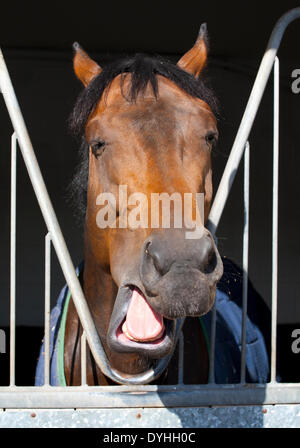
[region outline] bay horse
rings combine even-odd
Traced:
[[[83,135],[85,143],[84,165],[74,182],[87,184],[84,232],[84,267],[82,275],[83,290],[110,365],[117,371],[128,376],[136,375],[150,368],[152,364],[174,350],[175,319],[205,315],[212,307],[215,299],[216,285],[223,273],[222,262],[212,236],[204,226],[209,213],[212,196],[212,176],[211,153],[218,139],[217,121],[214,112],[216,101],[214,95],[200,78],[207,59],[207,33],[205,23],[201,28],[195,44],[175,65],[165,60],[140,54],[111,64],[102,68],[75,42],[74,72],[85,87],[75,105],[71,118],[71,127],[74,133]],[[186,239],[184,226],[180,229],[152,228],[146,225],[142,228],[121,228],[117,224],[101,229],[97,224],[97,198],[100,193],[111,192],[119,200],[119,185],[127,185],[128,195],[139,191],[148,197],[153,193],[193,193],[202,193],[204,197],[204,217],[200,225],[203,235],[197,239]],[[185,383],[199,383],[207,381],[208,357],[203,333],[198,320],[187,319],[183,329],[186,343],[195,368],[186,372]],[[80,385],[80,340],[81,328],[74,304],[70,301],[66,322],[64,360],[67,385]],[[87,364],[87,384],[111,384],[89,356]],[[165,383],[172,382],[176,368],[171,361],[170,368],[162,375]]]
[[[74,71],[84,87],[76,102],[70,121],[72,131],[83,139],[81,153],[82,161],[72,183],[72,193],[78,198],[84,214],[84,265],[78,272],[86,299],[110,367],[123,378],[133,378],[150,370],[162,360],[168,360],[168,366],[156,380],[156,384],[176,384],[178,379],[177,323],[184,319],[184,384],[207,383],[209,366],[209,312],[216,300],[217,317],[216,358],[215,366],[216,382],[239,382],[241,323],[241,283],[242,273],[223,257],[222,261],[212,235],[205,227],[212,198],[212,172],[211,155],[218,138],[215,97],[204,81],[202,74],[207,58],[207,29],[204,23],[193,47],[181,57],[176,65],[160,58],[140,54],[114,62],[102,68],[75,42]],[[51,313],[51,385],[81,385],[81,343],[82,327],[70,294],[66,286],[61,292],[57,305]],[[266,328],[267,316],[264,306],[253,288],[249,287],[246,364],[248,379],[253,382],[266,382],[268,377],[268,357],[262,328]],[[203,212],[197,216],[198,205],[195,199],[190,203],[191,217],[180,226],[176,225],[175,200],[170,202],[170,211],[174,212],[168,226],[163,225],[162,202],[155,208],[151,201],[153,195],[185,198],[189,193],[193,196],[202,195]],[[88,349],[86,372],[88,385],[107,385],[115,383],[101,372]],[[44,349],[42,345],[36,375],[35,385],[44,385]],[[187,238],[187,229],[197,222],[197,238]],[[126,194],[135,200],[125,202],[120,186],[126,186]],[[105,226],[99,223],[99,214],[108,218]],[[239,285],[239,290],[231,296],[233,276],[233,287]],[[136,219],[134,226],[128,217],[133,212]],[[226,269],[221,283],[224,262]],[[184,210],[179,208],[181,219]]]

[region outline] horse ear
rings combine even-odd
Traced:
[[[186,53],[180,59],[177,64],[180,68],[188,72],[196,77],[198,77],[204,67],[206,63],[208,50],[208,45],[207,28],[206,23],[203,23],[200,28],[199,32],[198,37],[193,47]]]
[[[77,77],[84,85],[86,87],[102,70],[100,66],[94,61],[93,61],[76,41],[73,45],[75,52],[73,62],[74,70]]]

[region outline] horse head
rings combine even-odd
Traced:
[[[85,244],[84,291],[107,355],[113,367],[122,372],[134,374],[147,368],[157,359],[164,357],[173,350],[176,319],[188,316],[202,316],[213,307],[217,283],[223,274],[222,262],[212,236],[205,226],[212,197],[212,177],[211,152],[218,139],[217,123],[213,109],[214,97],[200,77],[207,58],[206,26],[202,24],[196,44],[175,65],[164,60],[139,54],[134,57],[121,60],[102,68],[86,54],[79,45],[75,43],[74,71],[85,87],[77,101],[72,116],[73,129],[84,135],[88,148],[86,155],[88,163],[87,200],[84,236]],[[170,212],[166,219],[169,225],[164,225],[163,199],[169,198]],[[197,215],[197,237],[187,237],[190,224],[194,222]],[[190,198],[190,217],[183,219],[185,198]],[[197,193],[203,198],[203,213],[197,214]]]

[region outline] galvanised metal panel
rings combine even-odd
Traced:
[[[234,406],[226,407],[164,408],[136,408],[112,409],[40,410],[42,409],[0,411],[0,428],[165,428],[275,428],[300,428],[300,405],[266,405],[262,406]],[[137,440],[153,442],[155,438],[155,431],[145,433],[137,433]],[[100,443],[104,435],[102,432],[99,436]],[[104,434],[110,435],[109,431]],[[173,429],[172,433],[177,434]]]

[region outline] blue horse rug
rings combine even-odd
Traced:
[[[216,330],[215,353],[215,382],[219,384],[231,384],[240,382],[242,310],[240,297],[235,298],[218,287],[216,293]],[[67,386],[64,371],[64,340],[67,311],[71,295],[67,285],[61,291],[56,305],[51,312],[50,321],[50,385],[55,386]],[[264,334],[255,320],[247,317],[246,328],[246,381],[250,383],[267,383],[269,375],[269,363]],[[35,385],[41,387],[44,383],[44,341],[40,353],[36,370]],[[199,319],[206,339],[207,349],[209,354],[211,321],[212,313],[210,312]],[[248,305],[251,316],[251,309],[257,308],[253,294],[249,294]],[[76,270],[77,276],[82,269],[83,263]],[[266,316],[260,316],[261,322],[265,322]]]

